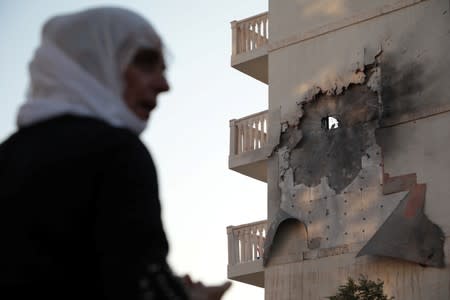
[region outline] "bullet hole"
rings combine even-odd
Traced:
[[[363,228],[362,232],[365,233],[365,230]]]
[[[339,122],[337,118],[332,116],[328,116],[323,118],[322,117],[321,124],[323,129],[327,131],[335,130],[335,129],[339,128]]]
[[[362,220],[365,221],[366,219],[367,218],[363,217]]]
[[[327,208],[325,214],[327,217],[329,214],[329,210]]]
[[[385,206],[381,205],[380,204],[380,208],[383,208]]]
[[[327,238],[326,236],[326,240],[329,240],[328,236]]]
[[[343,233],[346,235],[348,235],[348,232]]]
[[[330,229],[330,226],[328,225],[325,227],[328,229]]]
[[[347,214],[347,212],[344,212],[344,216],[348,215]]]

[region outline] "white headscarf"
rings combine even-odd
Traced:
[[[17,123],[19,127],[27,126],[40,121],[65,114],[69,114],[92,117],[103,120],[113,126],[128,128],[138,135],[146,128],[146,122],[138,118],[126,105],[122,96],[124,88],[123,73],[139,48],[162,49],[161,41],[158,35],[152,27],[145,19],[133,12],[119,8],[96,8],[72,14],[53,17],[43,27],[41,44],[36,51],[29,67],[30,77],[30,84],[26,102],[20,107],[17,119]]]

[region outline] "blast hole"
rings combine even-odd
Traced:
[[[339,122],[337,118],[332,116],[329,116],[322,118],[321,122],[322,126],[323,129],[327,131],[335,130],[335,129],[339,128]]]

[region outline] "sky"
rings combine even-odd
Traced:
[[[231,43],[230,21],[243,19],[267,11],[269,1],[251,0],[242,1],[236,0],[217,1],[205,0],[190,1],[178,0],[139,0],[117,1],[76,0],[0,1],[0,35],[2,39],[0,50],[0,139],[4,140],[16,130],[15,117],[19,105],[24,102],[28,81],[27,66],[38,44],[42,25],[51,16],[97,6],[108,5],[120,6],[134,10],[148,19],[161,35],[169,52],[168,67],[168,79],[172,90],[158,98],[158,108],[152,113],[149,127],[141,137],[146,146],[150,149],[158,170],[164,224],[170,245],[169,262],[176,273],[181,275],[188,274],[195,280],[200,280],[207,284],[219,284],[226,280],[228,255],[226,227],[264,220],[267,216],[267,184],[245,176],[228,169],[229,139],[229,119],[236,119],[268,109],[268,86],[230,67]],[[227,300],[242,299],[264,299],[264,289],[233,281],[233,286],[223,299]]]

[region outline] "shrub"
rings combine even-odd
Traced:
[[[395,298],[386,296],[383,290],[384,282],[378,279],[377,282],[370,280],[365,276],[361,275],[356,283],[352,278],[348,278],[346,285],[341,285],[338,289],[338,293],[334,296],[329,297],[328,299],[333,300],[390,300]]]

